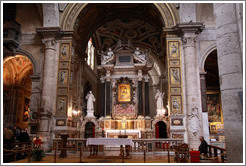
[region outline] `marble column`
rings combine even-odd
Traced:
[[[138,115],[143,115],[143,105],[142,90],[142,78],[143,78],[142,74],[142,70],[139,70],[138,73]]]
[[[49,132],[51,125],[50,117],[55,111],[56,88],[57,76],[58,56],[58,52],[57,37],[60,33],[60,29],[57,27],[44,27],[42,28],[37,28],[37,31],[41,37],[44,45],[44,60],[42,78],[42,105],[44,112],[42,112],[40,120],[39,134],[42,139],[44,142],[43,147],[48,148],[51,144],[49,136]]]
[[[186,109],[188,133],[188,143],[190,148],[196,149],[199,147],[200,143],[199,136],[203,135],[202,122],[202,112],[200,94],[200,82],[198,62],[198,57],[196,53],[196,48],[197,34],[202,30],[203,26],[203,24],[198,22],[193,22],[189,23],[181,23],[177,25],[177,28],[181,31],[183,35],[182,37],[182,41],[184,53],[184,65],[185,71],[186,93]]]
[[[105,109],[105,78],[103,77],[100,78],[101,82],[101,112],[102,116],[106,116]]]
[[[107,71],[106,78],[106,116],[110,116],[111,118],[111,107],[110,105],[111,101],[110,103],[111,99],[111,95],[110,80],[110,71]]]
[[[239,30],[238,30],[236,10],[236,4],[228,3],[221,3],[217,4],[214,4],[214,11],[216,27],[216,31],[217,41],[216,39],[217,48],[218,64],[220,84],[221,95],[224,125],[225,138],[227,150],[227,156],[228,162],[238,163],[239,162],[243,162],[243,112],[242,105],[240,101],[244,100],[239,97],[240,93],[243,93],[243,80],[242,55],[240,47]]]
[[[144,78],[145,82],[145,116],[149,116],[149,77],[147,74]]]

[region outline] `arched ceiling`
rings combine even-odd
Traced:
[[[16,85],[20,85],[31,88],[31,82],[30,75],[34,74],[33,73],[33,67],[31,62],[27,57],[18,55],[10,58],[6,60],[5,61],[3,65],[3,83],[6,85],[12,85],[10,86]]]
[[[139,40],[142,40],[141,42],[146,44],[146,46],[151,45],[155,47],[159,47],[158,44],[160,44],[162,27],[165,26],[160,13],[156,7],[152,4],[146,4],[142,3],[140,4],[136,4],[132,3],[126,4],[117,3],[117,4],[102,3],[100,4],[88,4],[79,14],[74,27],[78,34],[83,40],[81,44],[84,50],[90,37],[95,33],[95,39],[100,39],[97,44],[98,48],[96,49],[102,48],[104,40],[97,36],[103,36],[108,35],[107,38],[111,37],[114,41],[117,38],[132,39],[133,45],[138,44]],[[119,33],[122,33],[120,37],[118,33],[118,35],[112,31],[114,27],[120,27]],[[143,42],[143,38],[140,37],[144,35],[151,36],[153,37],[151,39],[147,39]],[[160,54],[161,48],[154,48],[153,50],[157,49]],[[140,29],[142,25],[144,28]],[[133,39],[134,35],[136,37]],[[143,29],[148,28],[149,29]],[[151,32],[151,34],[148,33]],[[115,44],[115,42],[112,43]],[[149,43],[152,42],[152,44]]]

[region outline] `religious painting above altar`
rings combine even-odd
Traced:
[[[131,100],[131,94],[130,90],[131,90],[130,84],[122,84],[118,85],[118,101],[121,102],[130,102]]]

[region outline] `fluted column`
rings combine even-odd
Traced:
[[[243,99],[239,97],[241,92],[243,94],[243,82],[242,59],[242,55],[240,47],[239,33],[238,29],[236,13],[236,4],[228,3],[221,3],[217,4],[214,4],[214,10],[216,26],[216,34],[217,38],[216,42],[217,46],[218,65],[220,82],[221,95],[224,124],[225,138],[227,149],[227,158],[229,162],[243,162],[243,116],[242,101]]]
[[[177,25],[177,28],[182,31],[183,36],[182,36],[184,55],[185,78],[186,86],[186,109],[188,133],[188,143],[190,148],[192,148],[196,149],[199,147],[200,143],[199,136],[203,135],[202,124],[202,114],[201,101],[200,96],[201,98],[200,85],[200,80],[198,62],[198,57],[196,53],[196,48],[197,34],[201,31],[203,27],[203,23],[190,22],[192,23],[181,23]]]

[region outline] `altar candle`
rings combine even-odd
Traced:
[[[119,135],[121,135],[121,130],[119,130]]]

